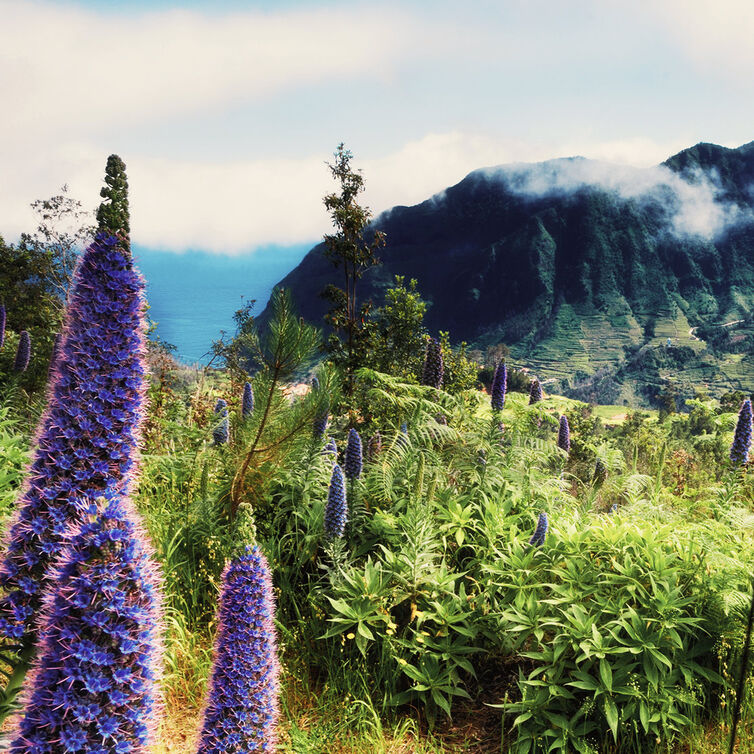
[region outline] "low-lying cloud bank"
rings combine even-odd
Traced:
[[[551,196],[563,196],[592,187],[617,195],[623,199],[663,206],[669,218],[669,231],[679,238],[690,237],[712,240],[739,224],[754,221],[752,206],[743,206],[725,199],[719,175],[716,170],[706,171],[699,169],[683,176],[663,165],[641,168],[582,158],[563,158],[532,164],[518,164],[484,169],[478,172],[489,179],[503,181],[508,190],[521,196],[536,198]]]
[[[248,253],[263,245],[302,243],[330,231],[331,224],[321,198],[335,188],[325,162],[333,157],[325,153],[289,159],[279,158],[225,162],[171,160],[120,153],[128,168],[133,240],[145,246],[178,252],[194,249],[234,255]],[[383,156],[364,159],[357,151],[352,164],[365,175],[366,191],[362,199],[376,214],[396,205],[417,203],[457,182],[479,166],[524,160],[542,160],[554,154],[581,152],[599,158],[647,163],[664,159],[680,145],[631,140],[592,144],[531,144],[461,132],[427,135]],[[28,205],[32,200],[53,195],[63,183],[69,184],[71,194],[92,209],[98,204],[106,154],[87,144],[68,144],[16,164],[11,154],[4,162],[9,180],[0,183],[0,207],[5,208],[0,233],[10,240],[33,228],[34,218]],[[604,162],[572,161],[577,166],[553,168],[564,160],[539,164],[511,166],[503,170],[518,172],[521,191],[566,190],[590,182],[621,185],[623,190],[638,180],[650,185],[659,182],[640,169]]]

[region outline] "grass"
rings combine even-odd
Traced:
[[[335,698],[333,693],[314,688],[300,674],[306,670],[295,668],[295,657],[283,673],[283,691],[281,699],[282,722],[279,753],[284,754],[505,754],[508,745],[501,735],[499,713],[489,708],[461,710],[452,721],[431,734],[408,713],[388,722],[382,721],[378,715],[359,701]],[[200,677],[204,671],[201,666],[193,671],[189,662],[167,674],[171,692],[167,695],[165,718],[160,733],[161,742],[152,754],[184,754],[193,750],[200,721],[201,699],[207,681]],[[666,754],[727,754],[731,723],[724,713],[711,721],[699,722],[686,738],[671,748]],[[754,754],[754,677],[748,683],[748,702],[739,724],[736,754]],[[190,646],[205,647],[210,643],[209,637],[200,635],[189,638]],[[183,698],[179,689],[186,690]],[[176,674],[182,677],[177,684]]]

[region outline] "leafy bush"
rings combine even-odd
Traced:
[[[499,559],[488,565],[491,606],[489,617],[505,637],[500,647],[532,662],[530,668],[519,671],[520,700],[503,705],[506,712],[515,713],[515,752],[543,751],[599,751],[616,743],[619,751],[641,749],[656,740],[669,742],[688,727],[722,680],[710,666],[716,631],[710,601],[716,600],[701,548],[688,541],[673,545],[674,533],[668,529],[651,532],[611,517],[583,529],[572,525],[550,537],[546,548],[526,548],[516,542],[501,550]]]

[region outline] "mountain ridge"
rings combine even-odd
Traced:
[[[431,303],[425,321],[430,331],[449,330],[454,341],[464,340],[482,347],[505,341],[515,361],[546,378],[558,378],[564,392],[607,391],[612,399],[635,403],[652,402],[655,390],[682,367],[681,394],[688,394],[694,381],[716,394],[732,389],[754,390],[754,364],[748,347],[754,340],[750,319],[754,306],[754,141],[734,149],[706,143],[697,143],[651,168],[629,168],[576,157],[482,168],[415,206],[396,206],[377,216],[372,225],[388,234],[380,266],[367,271],[359,286],[359,298],[379,301],[396,274],[418,279],[420,292]],[[318,295],[334,274],[320,243],[278,284],[290,288],[303,317],[319,323],[328,305]],[[708,330],[715,322],[744,321],[726,335],[733,343]],[[696,327],[708,340],[691,337]]]

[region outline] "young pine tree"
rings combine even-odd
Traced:
[[[326,317],[335,332],[328,345],[331,359],[343,369],[345,398],[350,402],[354,392],[354,372],[361,366],[369,346],[370,329],[368,319],[371,303],[358,307],[355,287],[366,270],[379,262],[375,252],[385,243],[385,233],[375,230],[365,238],[371,215],[369,208],[361,206],[357,200],[364,187],[363,175],[351,166],[352,153],[341,143],[334,154],[335,160],[329,167],[332,175],[339,185],[339,191],[325,196],[324,203],[331,216],[335,232],[324,237],[325,253],[339,271],[343,282],[343,289],[330,284],[322,294],[332,302],[333,307]]]

